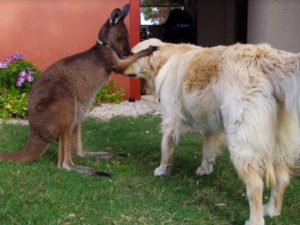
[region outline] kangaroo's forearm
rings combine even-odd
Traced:
[[[150,55],[152,53],[151,50],[147,49],[144,49],[135,54],[130,56],[123,59],[118,59],[113,67],[113,71],[120,73],[121,73],[127,69],[129,65],[138,59],[142,57],[144,57]]]

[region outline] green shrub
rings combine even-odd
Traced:
[[[0,118],[7,118],[16,117],[23,118],[27,116],[28,109],[27,107],[28,97],[28,93],[26,92],[20,93],[18,90],[14,89],[8,91],[8,90],[3,89],[0,98]]]
[[[102,103],[121,103],[125,94],[124,90],[120,87],[118,87],[116,83],[114,81],[110,81],[110,82],[105,83],[97,93],[95,98],[94,105],[98,105]]]
[[[0,118],[23,118],[27,116],[28,111],[27,107],[28,97],[29,93],[34,81],[36,80],[39,75],[39,72],[36,66],[29,61],[24,59],[23,54],[17,52],[0,62]]]
[[[34,82],[38,77],[40,73],[35,65],[29,61],[24,59],[23,54],[17,52],[0,62],[0,119],[15,118],[24,118],[28,116],[28,108],[27,106],[29,93]],[[102,88],[97,92],[94,105],[98,105],[105,102],[114,103],[119,103],[123,100],[124,94],[124,90],[117,86],[114,81],[110,81],[102,86]]]

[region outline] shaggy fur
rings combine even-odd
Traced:
[[[212,173],[213,164],[225,137],[232,161],[240,177],[246,186],[250,210],[250,218],[245,224],[250,225],[264,225],[264,216],[276,216],[280,214],[284,192],[289,182],[291,169],[295,167],[296,160],[300,154],[300,131],[299,122],[300,102],[299,98],[300,92],[300,73],[299,69],[300,55],[275,49],[266,44],[253,45],[247,44],[236,44],[228,47],[220,46],[209,48],[181,45],[176,45],[159,42],[160,50],[150,56],[138,60],[129,67],[128,71],[155,83],[156,93],[160,98],[162,117],[162,135],[161,150],[162,154],[160,166],[155,169],[154,174],[158,176],[167,175],[171,169],[174,147],[183,133],[190,129],[201,132],[204,138],[203,160],[201,166],[196,170],[199,175]],[[267,183],[271,185],[271,195],[268,203],[263,207],[262,203],[263,185],[264,187],[263,176],[265,176]],[[143,42],[134,47],[132,51],[137,51],[154,44],[159,41],[151,39]]]

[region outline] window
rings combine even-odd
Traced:
[[[183,0],[141,0],[141,7],[140,11],[141,21],[141,25],[161,25],[165,23],[169,15],[171,10],[178,8],[183,9]]]

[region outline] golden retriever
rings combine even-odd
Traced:
[[[300,100],[300,55],[275,49],[266,44],[253,45],[249,44],[237,44],[230,46],[220,46],[208,48],[203,48],[191,45],[164,43],[156,39],[150,39],[137,44],[133,49],[134,53],[151,45],[161,46],[154,54],[136,61],[125,71],[125,75],[135,74],[139,77],[144,78],[155,86],[157,97],[159,95],[162,119],[161,164],[154,171],[155,177],[169,174],[172,162],[174,147],[182,134],[190,129],[201,132],[204,138],[203,160],[196,173],[200,175],[212,173],[213,164],[222,143],[226,142],[233,164],[246,187],[250,210],[250,217],[245,225],[264,225],[264,216],[275,216],[280,215],[284,192],[289,182],[291,170],[295,167],[296,161],[300,154],[300,131],[299,122]],[[262,199],[264,182],[262,177],[265,176],[267,183],[271,185],[271,194],[268,203],[263,207]]]

